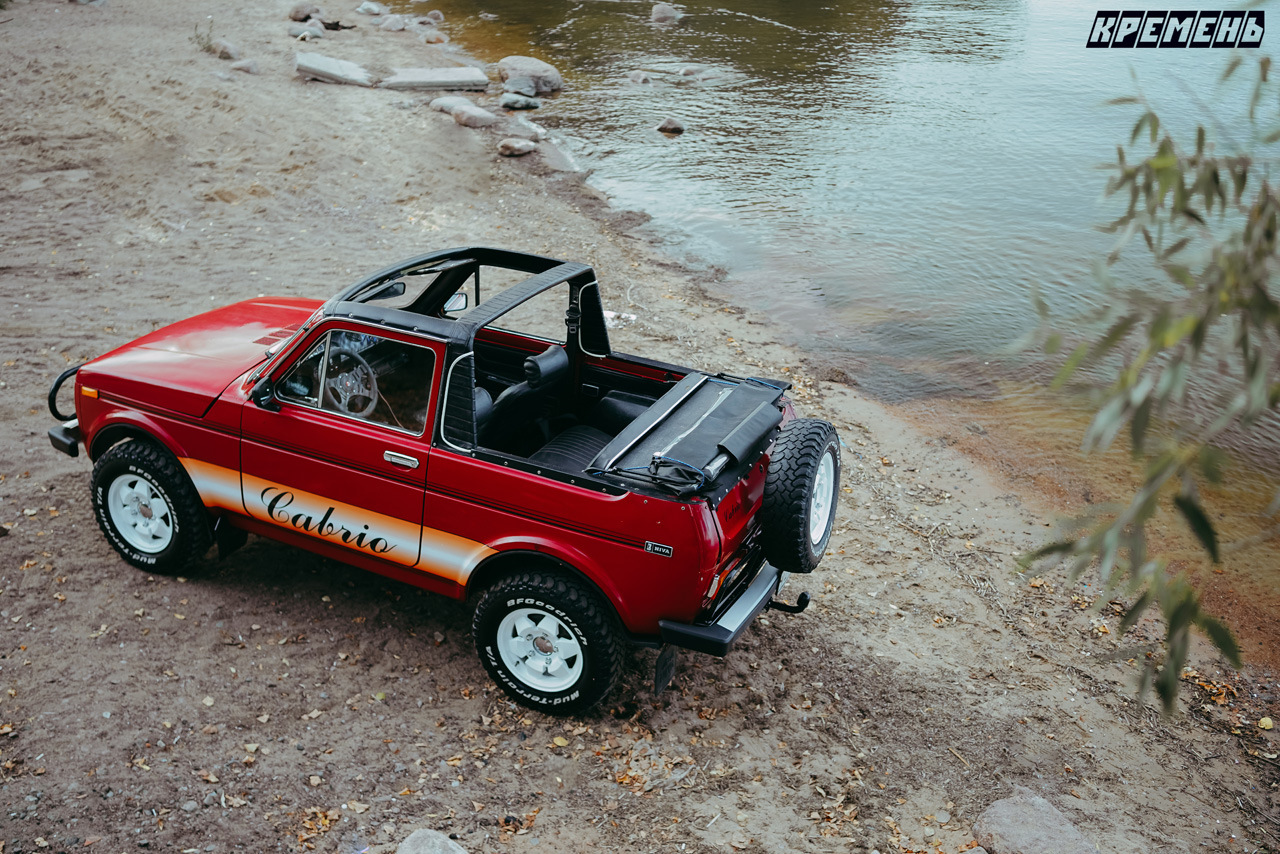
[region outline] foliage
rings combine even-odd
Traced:
[[[1225,125],[1211,121],[1219,137],[1211,144],[1204,125],[1197,127],[1193,148],[1176,142],[1142,95],[1113,100],[1141,108],[1128,145],[1120,147],[1105,190],[1108,196],[1128,197],[1126,212],[1104,229],[1119,236],[1099,274],[1111,295],[1101,338],[1078,345],[1068,356],[1055,382],[1060,385],[1086,365],[1111,377],[1083,441],[1087,451],[1107,449],[1127,425],[1132,454],[1142,465],[1142,483],[1126,504],[1084,521],[1066,538],[1043,547],[1028,560],[1061,559],[1077,575],[1096,560],[1105,587],[1137,598],[1122,620],[1122,634],[1151,606],[1158,606],[1166,625],[1164,666],[1151,662],[1144,671],[1142,689],[1154,686],[1167,712],[1172,710],[1193,626],[1203,632],[1238,667],[1240,650],[1225,625],[1202,610],[1199,596],[1184,576],[1169,574],[1167,560],[1154,553],[1146,532],[1162,503],[1168,500],[1214,564],[1225,550],[1199,496],[1202,484],[1221,482],[1231,462],[1221,446],[1225,433],[1255,430],[1261,420],[1274,415],[1280,396],[1280,312],[1270,278],[1277,264],[1277,232],[1280,227],[1280,189],[1270,183],[1269,172],[1280,137],[1280,100],[1266,57],[1259,59],[1247,102],[1247,117]],[[1139,234],[1167,285],[1120,289],[1112,279],[1112,266]],[[1047,309],[1036,299],[1045,325],[1045,350],[1056,352],[1063,337],[1047,327]],[[1243,61],[1233,57],[1221,80],[1226,85]],[[1265,512],[1272,517],[1280,507],[1279,494]],[[1265,541],[1278,527],[1254,542]]]
[[[203,32],[199,24],[195,25],[193,34],[188,39],[202,51],[208,53],[216,53],[213,35],[213,21],[211,15],[206,21]]]

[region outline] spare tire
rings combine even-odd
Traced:
[[[811,573],[822,559],[831,534],[839,492],[840,460],[840,441],[834,426],[827,421],[816,419],[795,419],[784,425],[771,452],[761,512],[762,540],[766,558],[773,566],[786,572]]]

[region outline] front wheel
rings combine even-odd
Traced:
[[[505,578],[483,593],[476,608],[471,628],[479,656],[490,676],[513,700],[525,706],[553,714],[570,714],[592,707],[611,691],[621,669],[622,644],[611,613],[592,590],[573,577],[553,572],[527,572]]]
[[[113,446],[95,464],[92,479],[92,498],[96,519],[108,541],[127,562],[138,568],[161,574],[176,574],[201,557],[210,545],[210,532],[205,510],[185,471],[167,451],[150,441],[134,440]]]

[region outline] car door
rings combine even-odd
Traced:
[[[441,358],[440,343],[344,320],[320,325],[270,377],[276,393],[267,406],[247,403],[242,417],[242,495],[246,512],[255,520],[302,537],[302,546],[366,566],[370,560],[405,568],[420,566],[424,485],[429,456],[430,425]]]

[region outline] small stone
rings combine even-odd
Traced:
[[[564,87],[561,73],[553,66],[541,60],[527,56],[513,55],[505,57],[498,62],[498,69],[502,80],[507,81],[513,78],[527,77],[534,83],[534,91],[528,92],[509,88],[505,91],[517,91],[530,96],[557,91]]]
[[[523,110],[536,109],[541,107],[541,103],[539,100],[512,92],[508,92],[503,94],[500,100],[500,105],[503,109],[514,110]]]
[[[356,10],[356,13],[373,16],[380,16],[388,14],[389,10],[385,5],[371,0],[364,0]]]
[[[259,74],[259,67],[255,60],[249,59],[244,59],[236,62],[229,66],[231,70],[239,71],[250,74]]]
[[[407,22],[404,16],[400,15],[387,15],[379,26],[380,30],[391,32],[397,32],[405,30]]]
[[[211,50],[217,58],[227,60],[238,60],[242,57],[239,48],[232,43],[224,39],[219,39],[213,43]]]
[[[199,804],[194,800],[188,800],[180,806],[182,810],[189,813],[199,809]]]
[[[669,4],[665,3],[658,3],[653,6],[651,13],[651,21],[654,23],[673,23],[679,20],[682,16],[679,11]]]
[[[218,802],[219,798],[217,793],[211,790],[203,799],[204,806],[212,806]]]
[[[305,21],[314,16],[320,16],[322,13],[319,6],[311,3],[300,2],[293,7],[289,14],[289,18],[294,21]]]
[[[923,832],[923,836],[925,839],[929,839],[933,837],[936,833],[935,829],[931,828],[926,828]]]
[[[673,118],[666,118],[656,129],[661,132],[675,135],[685,133],[685,127],[680,121]]]
[[[650,77],[644,70],[633,70],[627,75],[630,82],[638,84],[648,84],[652,82]]]
[[[395,854],[467,854],[466,849],[452,841],[453,833],[449,836],[434,830],[424,829],[418,829],[408,836],[395,850]]]
[[[531,77],[524,76],[517,76],[503,81],[503,86],[504,92],[521,95],[528,97],[534,97],[537,93],[537,86]]]
[[[939,810],[934,813],[935,819],[939,825],[944,825],[950,822],[951,817],[949,812],[945,810]]]
[[[445,19],[444,14],[438,10],[431,10],[426,13],[426,17],[436,24],[442,23]]]
[[[973,827],[974,838],[983,847],[1006,854],[1098,854],[1098,849],[1073,826],[1066,817],[1049,802],[1023,787],[1016,786],[1013,796],[993,802],[979,817]]]
[[[501,141],[498,148],[499,154],[505,157],[519,157],[524,156],[535,151],[538,147],[535,142],[528,140],[513,138],[508,138]]]
[[[306,40],[316,40],[324,37],[324,28],[307,24],[295,24],[289,26],[287,32],[290,37]]]
[[[443,44],[449,42],[449,37],[439,30],[433,27],[429,27],[422,32],[421,41],[425,44]]]
[[[463,96],[442,96],[431,101],[429,105],[430,109],[448,113],[452,113],[456,109],[460,107],[468,107],[475,106],[469,99]]]
[[[450,112],[456,123],[465,127],[476,128],[488,127],[499,122],[499,117],[477,106],[472,105],[468,106],[460,106]]]

